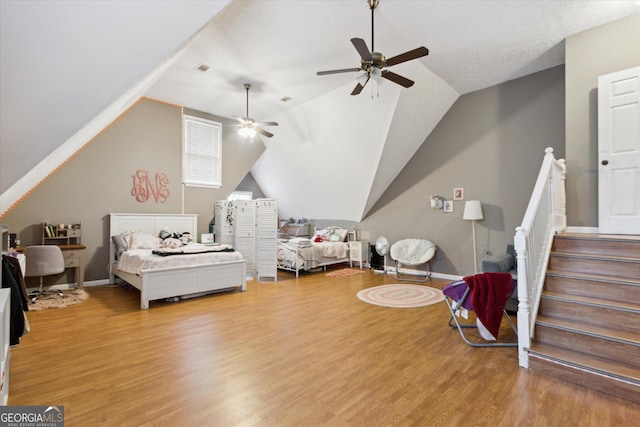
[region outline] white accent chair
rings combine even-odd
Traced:
[[[390,253],[391,257],[395,262],[396,267],[395,276],[397,280],[414,281],[418,281],[422,282],[426,281],[430,278],[431,274],[430,266],[429,262],[435,254],[436,250],[436,245],[428,239],[421,239],[409,238],[397,241],[391,246]],[[426,264],[427,268],[424,274],[408,274],[401,271],[403,266],[418,267]]]

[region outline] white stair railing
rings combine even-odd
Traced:
[[[565,160],[555,160],[552,148],[547,148],[539,174],[521,226],[517,227],[514,242],[517,259],[518,296],[519,300],[517,319],[518,319],[518,343],[519,365],[528,369],[528,352],[534,333],[534,327],[539,305],[540,298],[554,235],[558,232],[566,230],[566,216],[565,183],[566,169]]]

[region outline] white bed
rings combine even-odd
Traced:
[[[161,299],[181,297],[190,297],[221,290],[239,287],[241,291],[246,291],[246,260],[240,259],[213,263],[209,261],[187,266],[182,265],[160,268],[142,269],[139,274],[119,270],[115,247],[111,237],[119,235],[125,232],[137,231],[155,236],[159,234],[161,230],[169,230],[175,232],[189,232],[193,236],[197,236],[197,215],[187,214],[132,214],[110,213],[110,263],[110,283],[114,283],[117,276],[141,291],[141,309],[149,309],[149,301]]]
[[[279,269],[295,272],[297,278],[300,271],[305,271],[327,266],[342,263],[349,263],[349,246],[346,242],[347,230],[336,227],[328,227],[325,229],[316,231],[311,239],[301,238],[296,238],[279,241],[277,252],[277,265]],[[340,235],[338,242],[329,240],[332,235]],[[318,242],[314,241],[318,235],[323,236],[325,240]]]

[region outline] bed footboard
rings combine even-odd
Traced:
[[[143,270],[140,276],[119,272],[115,274],[141,291],[140,303],[141,309],[149,309],[149,301],[177,297],[184,297],[195,294],[200,294],[237,287],[242,291],[246,291],[246,260],[236,260],[213,264],[206,264],[193,266]]]

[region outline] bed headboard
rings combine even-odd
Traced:
[[[111,236],[118,235],[126,231],[139,231],[158,236],[161,230],[166,230],[179,233],[190,232],[193,238],[197,240],[197,214],[150,214],[128,213],[110,213],[110,220],[109,243],[110,247],[109,270],[115,260],[115,249]],[[114,281],[110,270],[110,282]]]

